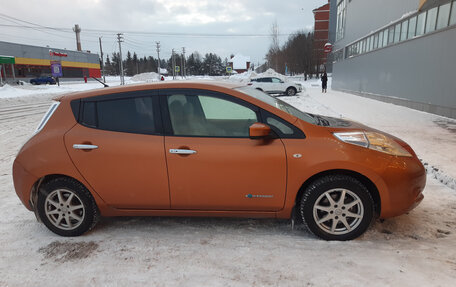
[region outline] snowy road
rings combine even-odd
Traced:
[[[181,218],[104,218],[91,233],[77,238],[65,238],[54,235],[35,220],[34,215],[23,207],[14,191],[11,175],[11,165],[20,146],[30,136],[47,107],[43,102],[49,102],[55,93],[40,91],[40,95],[3,99],[0,91],[0,286],[256,286],[453,286],[456,281],[456,191],[434,179],[434,174],[429,175],[424,200],[420,206],[408,214],[382,222],[377,221],[363,237],[350,242],[326,242],[316,238],[303,229],[292,230],[288,221],[276,220]],[[404,108],[333,91],[321,95],[319,88],[306,83],[307,91],[297,97],[284,99],[302,109],[328,115],[349,117],[401,137],[411,144],[422,159],[455,178],[456,136],[451,130],[438,125],[436,121],[443,119],[451,124],[451,120]],[[30,115],[24,116],[24,109],[29,109]]]

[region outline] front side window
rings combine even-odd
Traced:
[[[257,113],[250,108],[223,98],[214,96],[177,94],[168,96],[167,101],[171,124],[174,135],[179,136],[223,137],[249,137],[249,128],[253,123],[258,122]]]
[[[276,78],[272,78],[272,82],[275,83],[281,83],[282,81],[280,79]]]

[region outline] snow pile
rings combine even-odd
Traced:
[[[258,74],[258,77],[275,77],[279,78],[284,81],[286,80],[286,78],[285,76],[281,74],[276,72],[276,71],[271,68],[268,69],[268,70],[262,73]]]
[[[130,80],[134,82],[152,82],[159,81],[159,76],[157,73],[153,72],[147,72],[149,73],[144,73],[138,74],[132,77]]]
[[[238,81],[242,82],[246,82],[250,81],[251,78],[254,78],[258,76],[258,74],[253,71],[250,70],[239,74],[230,75],[229,80]]]
[[[424,166],[428,175],[430,175],[437,180],[451,189],[456,190],[456,179],[453,178],[447,174],[446,174],[440,169],[428,164],[427,162],[423,162],[423,166]]]

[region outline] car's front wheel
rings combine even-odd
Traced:
[[[38,213],[42,221],[48,229],[57,234],[63,236],[78,236],[88,231],[96,224],[98,217],[98,210],[95,202],[89,191],[79,182],[70,178],[63,177],[53,179],[44,184],[40,189],[37,204]]]
[[[287,87],[286,94],[288,96],[295,96],[297,92],[297,90],[293,87],[289,87],[288,89]]]
[[[358,237],[365,232],[371,223],[374,215],[374,205],[373,200],[369,192],[365,186],[355,178],[344,175],[328,175],[320,178],[311,183],[305,190],[302,197],[300,208],[302,219],[312,233],[326,240],[350,240]]]

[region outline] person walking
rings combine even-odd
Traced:
[[[327,83],[328,79],[327,74],[325,71],[324,73],[321,77],[322,85],[322,93],[326,93],[327,91]]]

